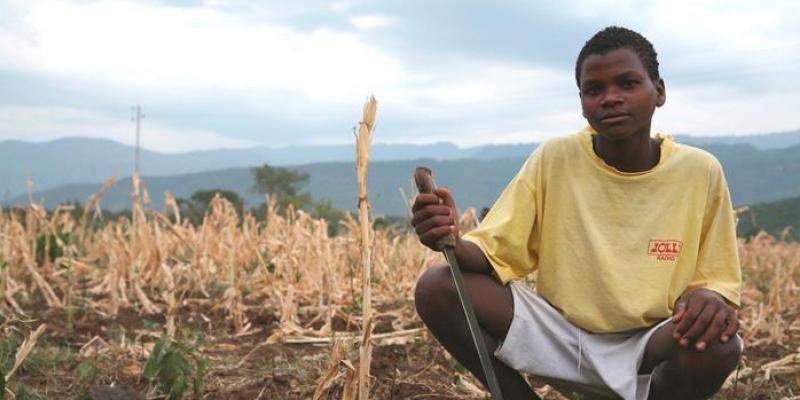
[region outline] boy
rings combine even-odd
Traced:
[[[457,239],[455,251],[488,348],[495,351],[493,362],[505,399],[538,399],[519,372],[527,372],[565,392],[574,391],[598,398],[651,399],[706,399],[716,392],[736,366],[743,349],[736,314],[741,283],[733,214],[728,190],[719,162],[705,151],[674,143],[670,136],[650,135],[652,114],[666,99],[664,80],[660,78],[656,53],[649,41],[634,31],[610,26],[594,35],[583,47],[576,62],[576,76],[583,114],[590,126],[575,134],[546,142],[535,151],[505,189],[478,228],[459,239],[454,201],[446,189],[415,198],[413,223],[422,243],[433,249],[438,238],[453,233]],[[417,311],[439,342],[464,366],[486,383],[447,267],[428,268],[418,281],[415,296]],[[538,271],[535,292],[518,281],[533,271]]]

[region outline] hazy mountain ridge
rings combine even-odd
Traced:
[[[502,187],[518,169],[524,158],[493,160],[432,160],[434,159],[371,162],[368,179],[369,197],[375,213],[393,215],[404,215],[406,211],[400,188],[409,196],[413,195],[410,179],[416,165],[426,165],[434,170],[438,181],[445,183],[463,200],[459,205],[465,207],[491,205]],[[217,188],[239,192],[250,207],[264,202],[264,195],[252,191],[254,181],[252,168],[236,168],[224,170],[164,177],[143,177],[152,202],[151,207],[160,209],[163,205],[163,193],[168,190],[177,197],[189,197],[195,190]],[[354,163],[332,162],[288,167],[295,170],[307,173],[311,176],[306,188],[314,199],[330,199],[337,208],[355,210],[357,206],[357,183]],[[61,203],[73,200],[84,201],[100,188],[100,184],[71,184],[34,193],[34,198],[37,202],[44,198],[46,207],[51,208]],[[103,208],[116,211],[131,208],[132,183],[129,177],[121,180],[108,191],[102,201]],[[27,202],[27,194],[9,200],[9,204],[23,204]]]
[[[42,143],[29,143],[15,140],[0,142],[0,194],[4,200],[26,193],[28,175],[33,182],[35,190],[42,190],[73,183],[88,183],[101,182],[110,176],[121,177],[129,176],[134,167],[134,148],[117,142],[101,139],[68,138]],[[338,145],[334,146],[297,146],[282,148],[259,147],[244,149],[220,149],[170,154],[141,150],[141,175],[150,177],[175,175],[242,167],[252,167],[267,163],[274,166],[285,166],[337,161],[346,162],[355,159],[355,145]],[[462,149],[450,143],[435,143],[426,145],[403,144],[374,144],[370,159],[377,161],[429,158],[443,160],[473,157],[482,158],[494,155],[480,155],[486,146]],[[496,152],[504,146],[490,146],[492,151]],[[527,148],[534,149],[536,144],[527,144]],[[519,146],[513,146],[516,152]]]
[[[674,135],[674,139],[679,142],[699,146],[705,146],[721,144],[744,144],[751,145],[760,150],[767,150],[783,148],[794,146],[800,144],[800,130],[784,132],[736,136],[721,136],[717,137],[711,136],[695,136],[683,134],[678,134]]]
[[[64,138],[48,142],[36,143],[14,140],[0,141],[0,199],[9,199],[26,193],[28,175],[33,182],[35,190],[44,190],[72,183],[92,183],[101,182],[110,176],[121,177],[129,176],[133,170],[134,148],[111,140],[90,138]],[[152,177],[176,175],[262,165],[266,163],[277,166],[303,165],[324,162],[353,162],[355,155],[354,144],[344,145],[295,146],[280,148],[257,147],[242,149],[219,149],[170,154],[141,150],[141,175]],[[452,143],[441,142],[429,144],[375,144],[372,149],[371,161],[408,160],[426,158],[441,160],[452,160],[468,158],[493,159],[525,157],[536,148],[537,143],[524,143],[459,147]],[[775,149],[800,144],[800,130],[795,131],[760,135],[713,137],[696,137],[676,134],[677,141],[703,147],[721,144],[749,144],[761,150]]]
[[[460,207],[477,207],[490,206],[527,157],[508,157],[487,159],[373,161],[370,165],[368,184],[370,200],[376,213],[399,216],[407,212],[400,193],[402,187],[408,197],[412,192],[410,177],[416,165],[429,165],[435,172],[437,181],[451,188]],[[732,145],[711,145],[703,147],[719,159],[725,171],[734,204],[739,205],[767,202],[800,195],[800,145],[784,149],[760,150],[748,144]],[[178,197],[189,197],[195,190],[216,188],[237,191],[252,206],[264,201],[263,196],[252,191],[253,173],[251,168],[236,168],[223,170],[163,177],[144,177],[154,208],[162,207],[164,192],[168,190]],[[311,175],[307,189],[315,199],[330,199],[336,208],[355,210],[357,189],[354,162],[328,162],[288,167]],[[35,193],[34,199],[45,199],[48,208],[70,200],[84,201],[100,187],[100,183],[68,185]],[[115,210],[131,208],[131,179],[123,179],[107,193],[102,204],[104,208]],[[23,204],[28,201],[25,194],[11,200],[11,204]]]

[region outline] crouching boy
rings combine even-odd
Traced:
[[[454,199],[444,187],[431,194],[419,194],[413,206],[413,224],[422,243],[434,249],[439,238],[453,233],[457,236],[455,251],[488,348],[494,351],[493,362],[505,399],[537,399],[520,372],[529,373],[562,391],[582,393],[592,398],[657,399],[706,399],[716,392],[735,368],[743,350],[736,313],[741,283],[733,213],[729,193],[720,164],[707,152],[674,142],[670,135],[651,135],[652,113],[666,101],[665,85],[659,74],[657,56],[649,40],[626,28],[608,27],[591,38],[578,55],[575,71],[583,114],[589,126],[572,135],[548,141],[536,149],[497,200],[478,228],[459,238]],[[417,282],[415,301],[419,316],[446,350],[486,384],[447,266],[428,269]],[[537,271],[534,290],[520,280]]]

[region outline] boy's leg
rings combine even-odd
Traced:
[[[717,392],[731,372],[736,368],[741,354],[741,339],[737,336],[725,343],[716,340],[712,341],[704,351],[697,351],[692,347],[682,348],[672,336],[675,325],[671,321],[662,326],[651,336],[646,347],[645,354],[639,372],[641,374],[653,373],[649,399],[653,400],[668,399],[707,399]]]
[[[447,266],[429,268],[418,280],[415,295],[416,308],[421,318],[436,338],[452,356],[486,385],[478,356],[458,297],[450,270]],[[492,277],[487,275],[463,272],[465,287],[468,292],[480,326],[487,349],[492,354],[498,346],[498,339],[505,339],[513,317],[513,298],[510,288],[499,283]],[[492,355],[493,364],[504,398],[509,399],[539,399],[519,372],[509,367]]]

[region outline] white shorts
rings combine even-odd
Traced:
[[[567,321],[560,313],[536,293],[521,282],[509,283],[513,296],[514,316],[505,340],[495,352],[495,356],[512,368],[531,374],[566,394],[577,392],[593,398],[610,399],[647,400],[652,375],[639,375],[638,371],[650,336],[661,326],[668,323],[669,318],[650,328],[628,333],[616,334],[595,334],[584,330]]]

